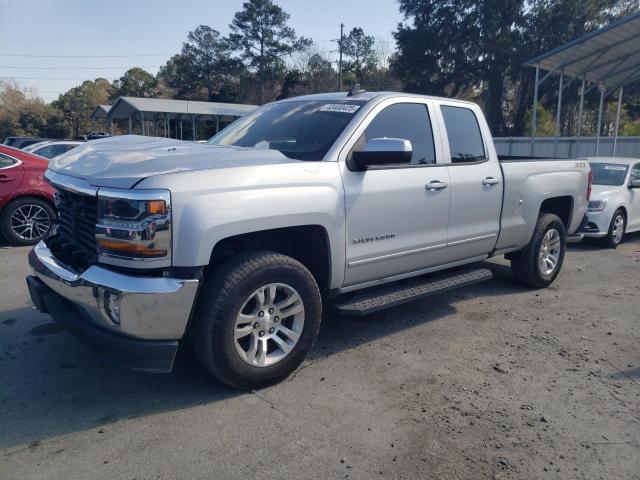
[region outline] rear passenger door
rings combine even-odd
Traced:
[[[346,254],[345,285],[363,284],[417,271],[444,263],[442,252],[446,248],[450,193],[448,168],[443,162],[441,142],[433,140],[439,138],[438,126],[432,127],[433,105],[428,99],[386,99],[371,111],[346,144],[339,158],[345,193],[346,219]],[[366,171],[349,170],[348,159],[352,152],[363,148],[367,141],[375,138],[401,138],[411,141],[413,154],[410,162],[406,164],[377,165]]]
[[[490,132],[479,107],[469,104],[441,101],[438,107],[438,113],[444,130],[443,139],[445,156],[449,166],[449,175],[451,183],[451,206],[448,227],[448,237],[447,258],[451,261],[458,261],[486,255],[494,249],[499,231],[502,204],[503,180],[501,169],[492,142]]]

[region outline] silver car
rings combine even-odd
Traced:
[[[612,248],[616,248],[622,241],[625,233],[640,231],[640,159],[612,158],[589,158],[593,176],[593,187],[588,213],[588,219],[582,233],[587,237],[600,238],[603,243]]]

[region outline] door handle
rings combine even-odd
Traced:
[[[500,183],[500,179],[499,179],[492,177],[486,177],[482,182],[484,186],[492,186]]]
[[[434,180],[425,185],[425,189],[428,191],[435,191],[444,189],[448,187],[448,183],[437,181],[439,180]]]
[[[10,176],[6,175],[0,175],[0,182],[8,182],[13,180],[14,178]]]

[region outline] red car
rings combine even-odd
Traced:
[[[13,245],[32,245],[48,234],[56,218],[55,214],[54,199],[55,189],[43,179],[48,165],[48,159],[0,144],[0,233]]]

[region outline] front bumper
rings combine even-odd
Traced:
[[[601,212],[591,212],[587,214],[587,220],[582,228],[580,232],[584,237],[595,238],[601,238],[607,236],[611,220],[605,212],[605,211]]]
[[[29,261],[34,273],[27,281],[33,302],[42,312],[47,313],[108,360],[137,370],[161,372],[167,372],[171,370],[179,340],[183,337],[195,299],[199,281],[194,279],[179,279],[125,275],[97,266],[92,266],[80,275],[58,262],[44,242],[40,242],[29,254]]]

